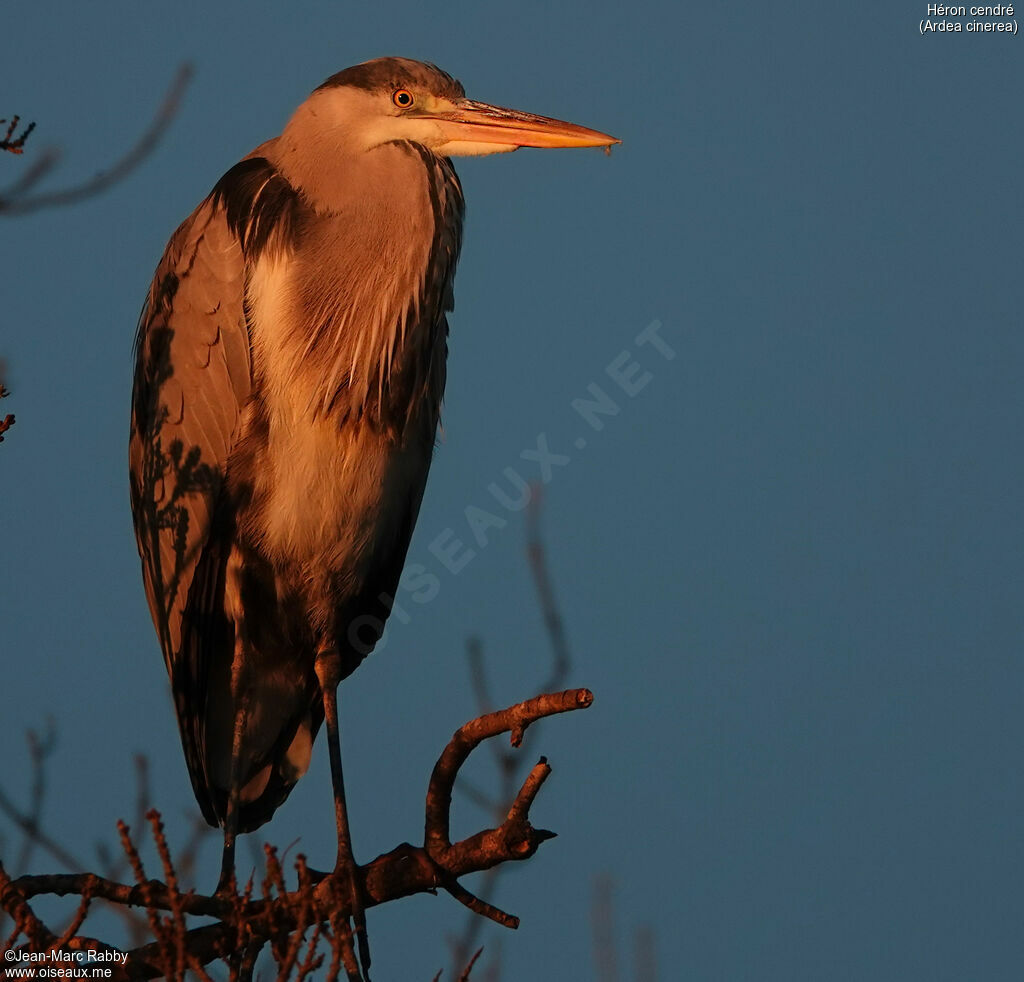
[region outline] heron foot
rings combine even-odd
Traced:
[[[339,853],[332,877],[335,881],[339,900],[348,902],[351,920],[345,918],[341,926],[341,941],[343,948],[343,960],[351,982],[370,982],[369,970],[371,962],[365,914],[365,903],[360,885],[359,869],[349,848],[343,853],[339,842]],[[355,960],[358,951],[358,964]]]

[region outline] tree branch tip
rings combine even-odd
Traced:
[[[480,946],[473,955],[460,976],[458,982],[468,982],[473,968],[483,951],[483,946]]]
[[[531,769],[509,809],[506,822],[519,823],[527,822],[530,809],[540,789],[553,770],[544,757]]]
[[[520,922],[519,918],[504,911],[477,897],[468,890],[455,878],[451,877],[440,884],[450,895],[476,914],[487,918],[502,926],[514,930],[518,929]]]
[[[3,442],[3,438],[2,434],[15,424],[16,420],[14,414],[7,414],[0,422],[0,442]]]

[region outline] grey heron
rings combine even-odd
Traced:
[[[338,870],[354,871],[344,798],[335,690],[378,642],[401,572],[431,463],[443,391],[452,285],[461,242],[463,196],[450,157],[508,152],[521,147],[608,147],[617,139],[565,122],[468,100],[461,84],[433,65],[393,57],[373,60],[332,75],[301,104],[283,130],[232,167],[171,237],[146,298],[138,329],[130,446],[131,500],[147,598],[168,671],[183,747],[196,798],[208,823],[226,831],[222,888],[234,877],[234,836],[267,822],[308,767],[314,738],[326,718],[339,843]]]

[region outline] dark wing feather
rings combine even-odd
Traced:
[[[237,234],[229,226],[223,204],[212,195],[186,220],[171,239],[159,265],[142,312],[137,340],[130,447],[131,499],[147,597],[173,687],[187,761],[194,785],[203,768],[196,730],[187,736],[187,721],[203,710],[176,680],[182,666],[183,616],[198,562],[208,544],[214,512],[230,450],[237,435],[241,408],[249,397],[251,381],[249,340],[244,313],[245,262]],[[195,679],[197,666],[190,666],[189,674]]]

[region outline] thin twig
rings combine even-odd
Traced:
[[[595,967],[599,982],[619,982],[618,956],[615,940],[612,896],[614,884],[608,875],[604,874],[595,879],[593,887],[591,918]]]
[[[37,844],[51,855],[62,865],[71,869],[83,869],[84,865],[63,847],[47,835],[32,821],[31,817],[20,811],[7,796],[2,787],[0,787],[0,812],[4,813],[10,821],[26,834],[32,837]]]
[[[22,847],[14,868],[17,875],[27,870],[33,849],[39,840],[37,833],[40,826],[46,790],[46,759],[52,752],[56,744],[54,720],[48,716],[45,735],[41,737],[35,730],[29,729],[27,735],[32,772],[32,781],[29,810],[25,817],[25,833]]]
[[[70,205],[101,193],[120,181],[138,166],[155,148],[179,110],[182,97],[193,74],[192,66],[186,63],[180,66],[152,121],[133,147],[110,167],[78,185],[56,191],[31,195],[27,194],[54,165],[58,156],[55,151],[43,155],[39,164],[28,174],[0,194],[0,213],[9,215],[26,213],[49,207]]]
[[[183,973],[187,960],[184,948],[184,937],[187,930],[186,918],[182,909],[181,897],[176,873],[171,857],[160,815],[155,809],[151,809],[144,815],[151,825],[155,842],[164,872],[164,876],[172,917],[175,952],[174,969],[175,977]]]
[[[534,485],[527,511],[527,552],[540,606],[553,655],[553,662],[551,675],[543,687],[546,691],[561,688],[568,676],[571,663],[571,658],[562,616],[555,597],[554,589],[548,569],[546,550],[540,528],[542,493],[541,486]]]
[[[146,878],[142,862],[137,849],[131,839],[129,827],[122,821],[117,824],[122,846],[128,858],[148,916],[152,933],[159,950],[162,974],[167,975],[172,961],[169,938],[163,922],[158,913],[150,883]]]
[[[78,908],[72,920],[61,936],[55,943],[54,947],[58,950],[64,949],[81,928],[89,911],[91,900],[92,899],[88,891],[84,891]]]
[[[323,955],[317,953],[317,948],[322,935],[322,926],[317,922],[314,929],[307,947],[307,952],[303,962],[300,966],[296,977],[297,982],[301,982],[314,971],[320,968],[324,959]]]
[[[22,154],[25,142],[36,126],[35,122],[29,123],[18,137],[14,137],[14,133],[20,122],[20,116],[14,115],[10,120],[4,136],[0,141],[0,151],[5,151],[16,155]],[[0,119],[0,124],[9,122],[5,119]]]
[[[479,947],[471,958],[462,974],[460,976],[458,982],[469,982],[471,972],[473,968],[483,951],[483,947]]]
[[[14,939],[23,934],[28,938],[33,951],[41,951],[56,941],[56,937],[36,915],[15,882],[12,881],[0,862],[0,907],[12,917],[15,923]]]
[[[305,857],[300,854],[297,858],[295,867],[298,874],[300,900],[297,926],[292,932],[283,958],[279,960],[278,982],[287,982],[297,961],[303,938],[310,922],[312,910],[312,885]]]

